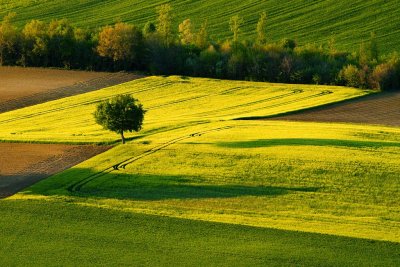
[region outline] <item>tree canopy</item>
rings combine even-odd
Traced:
[[[133,133],[133,131],[137,132],[141,130],[144,118],[145,111],[141,103],[136,99],[129,95],[119,95],[111,99],[103,101],[99,103],[94,114],[95,119],[97,123],[101,125],[105,129],[116,132],[121,135],[122,142],[124,145],[125,141],[124,132],[128,131]]]
[[[149,21],[142,29],[132,24],[121,22],[95,30],[75,27],[66,19],[53,20],[49,22],[33,20],[25,25],[21,31],[13,23],[14,13],[5,16],[0,23],[0,65],[13,65],[106,71],[140,71],[155,75],[176,75],[195,76],[225,79],[239,79],[286,83],[342,85],[383,90],[399,90],[400,78],[400,55],[380,56],[376,34],[372,33],[370,39],[361,46],[357,54],[339,50],[335,46],[334,35],[330,38],[326,45],[306,44],[297,44],[296,40],[286,38],[274,43],[267,33],[267,13],[262,12],[254,29],[258,36],[254,39],[242,38],[240,34],[243,27],[247,28],[251,21],[245,24],[243,18],[238,15],[232,16],[229,23],[233,38],[215,41],[209,38],[207,18],[201,25],[197,25],[195,20],[187,18],[174,30],[174,14],[170,4],[165,4],[156,8],[158,16],[156,21]]]

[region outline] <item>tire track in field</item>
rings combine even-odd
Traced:
[[[96,179],[115,171],[118,171],[120,168],[125,169],[125,167],[143,158],[151,155],[163,149],[179,142],[185,140],[203,135],[208,133],[221,131],[233,128],[233,126],[226,126],[203,131],[197,132],[187,135],[181,136],[159,145],[136,156],[128,158],[104,169],[98,172],[88,176],[79,181],[76,182],[68,186],[67,189],[70,192],[79,192],[83,186]]]
[[[208,94],[191,97],[180,99],[162,104],[157,105],[149,107],[148,110],[152,110],[164,107],[182,103],[194,100],[211,97],[211,96],[215,96],[220,95],[232,93],[232,92],[243,89],[243,87],[234,87],[222,91]]]
[[[284,106],[290,104],[296,103],[302,101],[311,99],[324,96],[327,95],[331,94],[334,92],[327,90],[325,90],[317,94],[307,96],[300,98],[296,98],[296,99],[284,102],[271,105],[271,106],[252,109],[251,112],[267,109]],[[226,114],[223,116],[232,116],[238,114],[236,113],[232,113],[230,114]],[[235,120],[246,119],[247,119],[247,117],[241,117],[243,118],[238,118]]]
[[[164,107],[182,103],[190,101],[209,97],[214,96],[224,95],[228,95],[234,92],[246,89],[252,89],[256,90],[260,89],[264,89],[265,88],[260,88],[249,86],[237,86],[239,87],[234,87],[223,90],[219,92],[211,93],[208,94],[191,97],[179,99],[174,101],[161,104],[152,106],[146,109],[148,110],[152,110]],[[196,91],[196,88],[185,92],[186,93]],[[203,112],[208,115],[208,112]]]
[[[244,107],[251,106],[251,105],[263,103],[271,101],[285,98],[293,95],[300,94],[304,92],[305,91],[301,89],[297,89],[288,93],[271,97],[264,99],[259,100],[238,105],[230,107],[223,108],[211,111],[213,112],[213,113],[226,111],[236,109],[242,107]],[[202,112],[198,113],[192,114],[190,115],[199,116],[207,115],[211,112]]]

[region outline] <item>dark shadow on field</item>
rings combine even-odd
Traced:
[[[294,138],[289,138],[287,139],[262,139],[249,141],[229,142],[221,142],[217,144],[218,146],[232,148],[254,148],[261,147],[284,146],[333,146],[340,147],[371,148],[394,147],[400,147],[400,142],[390,142],[368,141],[351,140],[333,139],[316,139]]]
[[[183,199],[222,198],[229,198],[245,196],[267,196],[271,197],[283,195],[296,192],[316,192],[320,188],[312,187],[285,187],[263,186],[253,186],[232,184],[228,185],[217,185],[209,184],[201,178],[197,177],[193,177],[170,175],[139,175],[122,173],[119,169],[101,176],[95,176],[97,174],[84,169],[72,169],[68,171],[68,177],[53,177],[35,185],[27,190],[28,194],[49,195],[69,195],[83,197],[106,198],[111,198],[129,200],[148,200]],[[67,191],[74,183],[78,184],[82,181],[86,181],[82,187],[74,187],[74,190]],[[88,180],[88,177],[95,177],[92,179]]]
[[[49,176],[49,174],[45,173],[30,173],[32,174],[8,175],[0,175],[0,199],[3,198],[11,196],[23,189]]]

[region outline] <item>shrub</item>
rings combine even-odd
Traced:
[[[372,74],[372,78],[373,82],[372,85],[376,88],[382,90],[399,90],[400,86],[400,59],[396,54],[387,62],[376,66]]]
[[[360,70],[355,66],[351,64],[346,66],[340,71],[339,76],[341,80],[343,80],[346,86],[355,87],[361,87],[360,74]]]
[[[283,47],[283,48],[292,50],[296,48],[297,44],[295,40],[290,39],[286,38],[284,38],[283,40],[282,38],[280,45],[281,43],[281,47]]]

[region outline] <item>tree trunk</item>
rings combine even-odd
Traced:
[[[121,136],[122,144],[125,144],[125,139],[123,131],[121,131]]]

